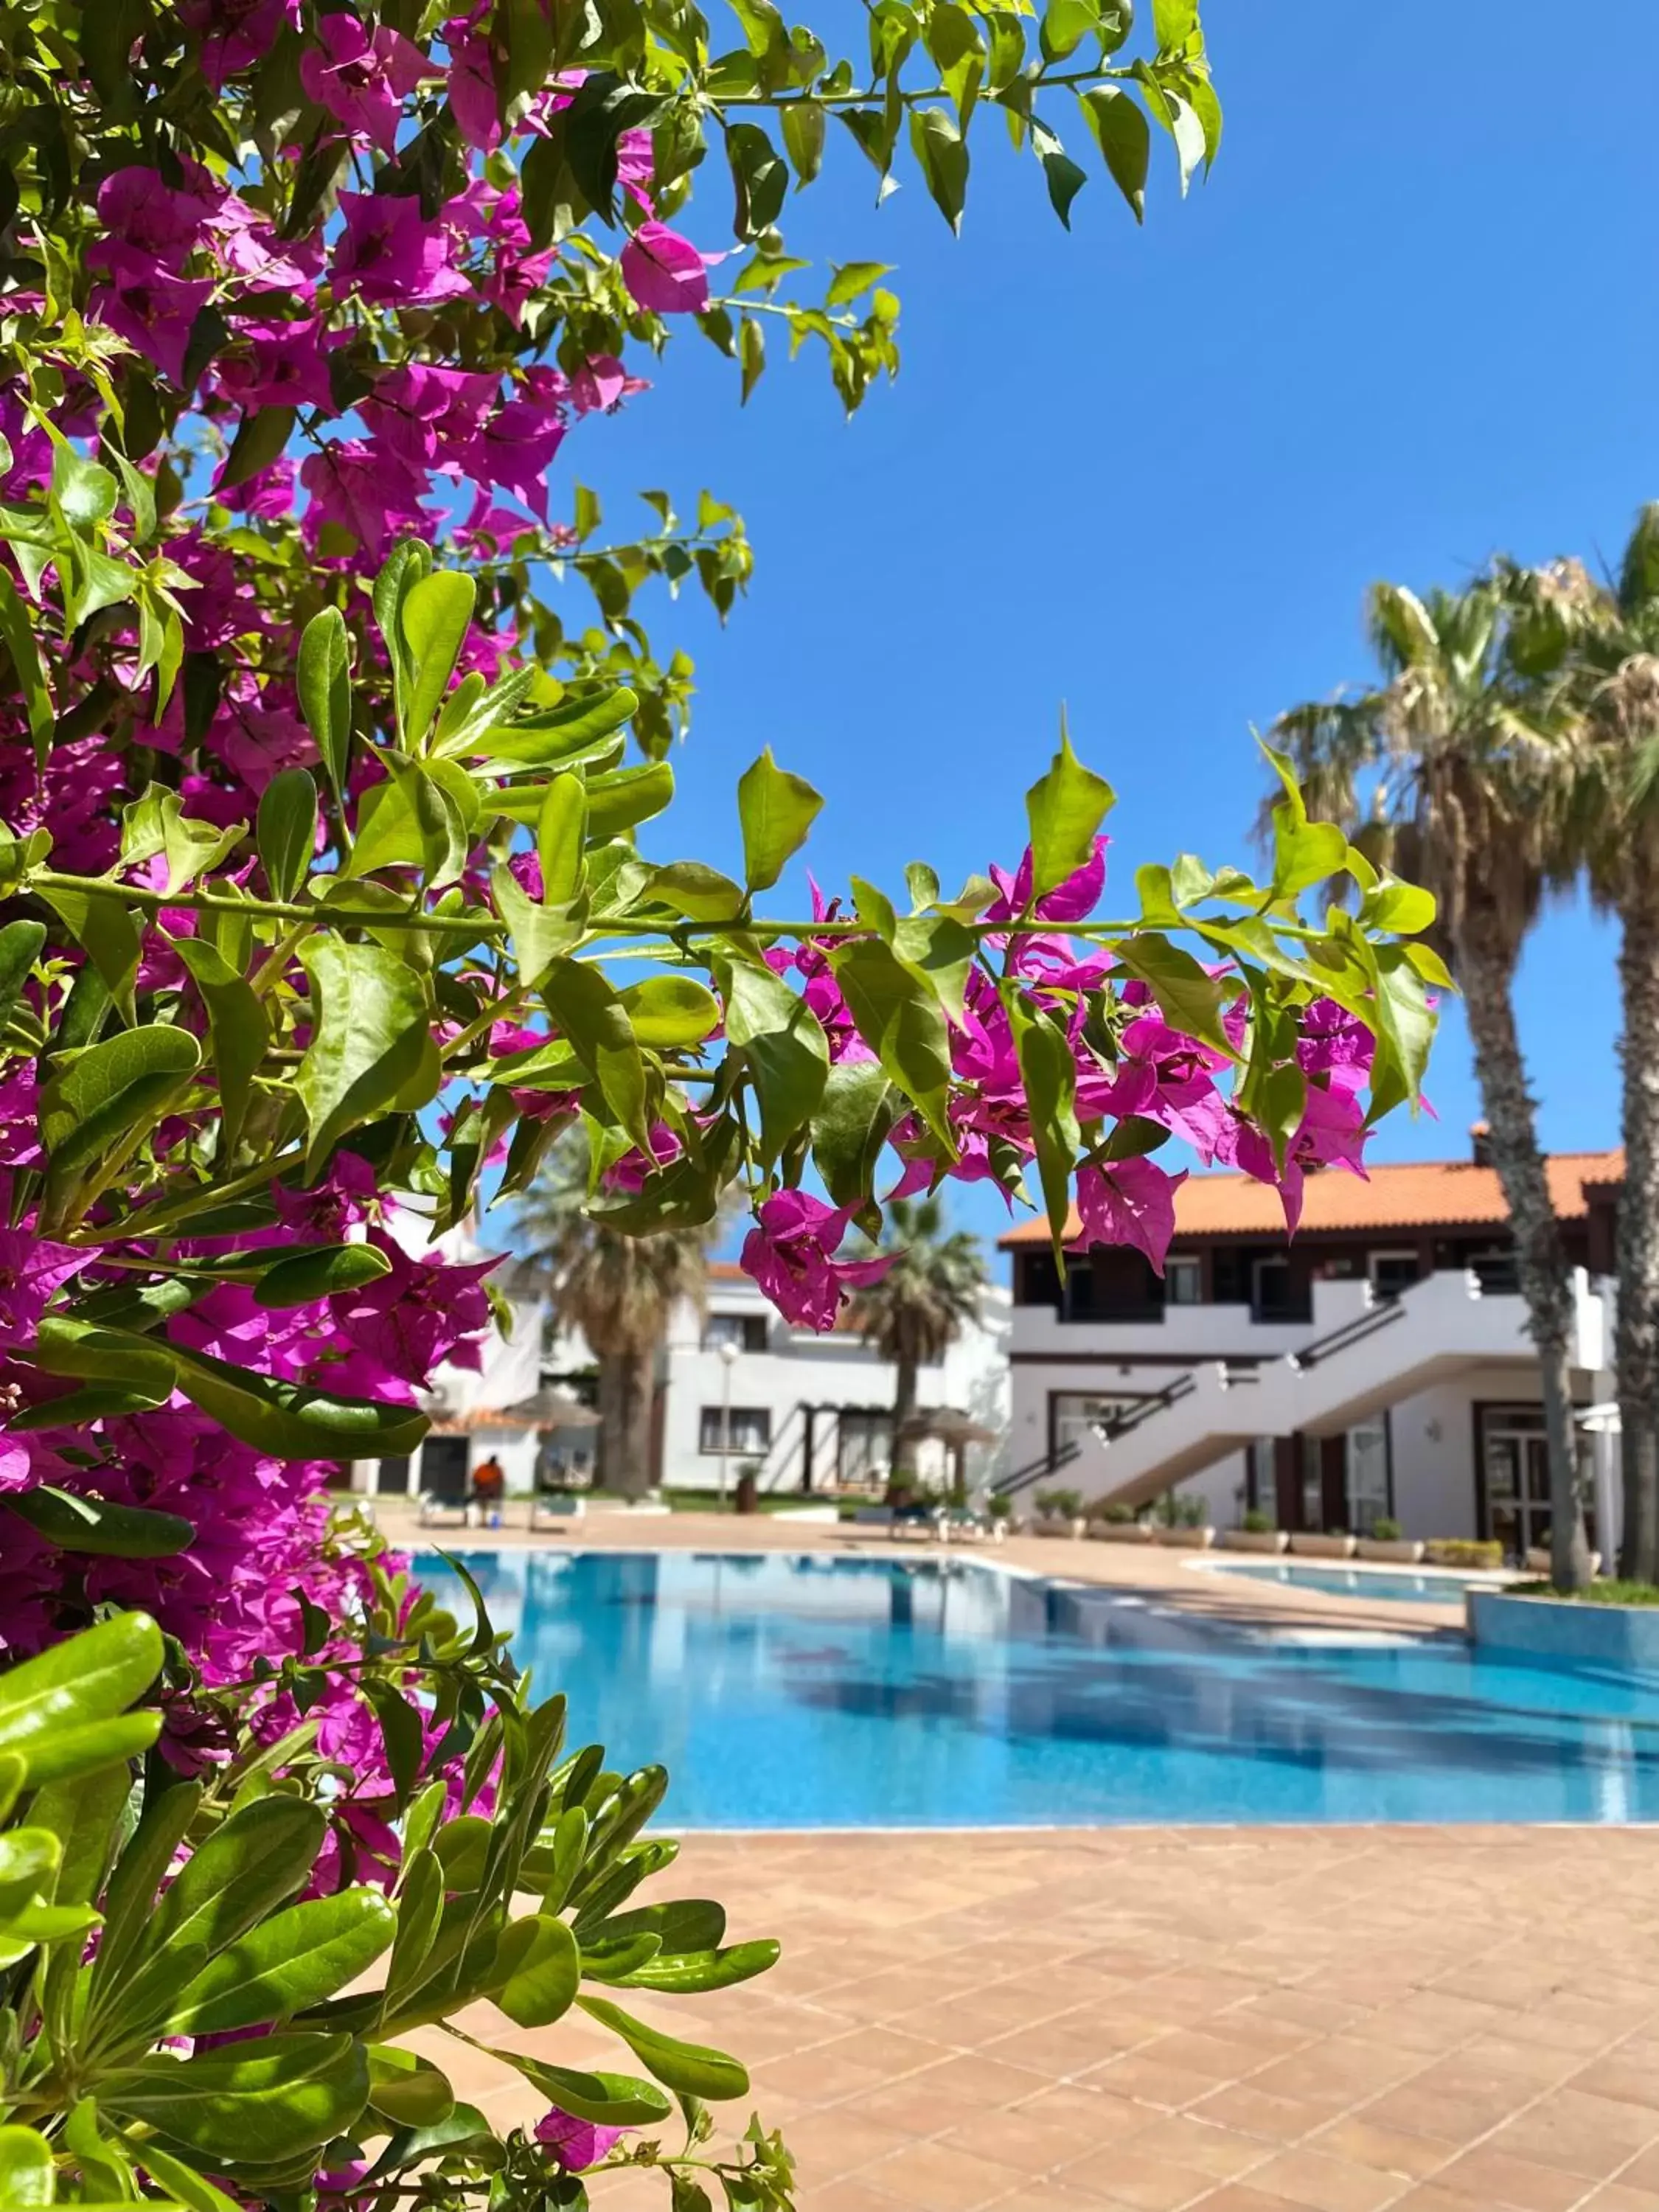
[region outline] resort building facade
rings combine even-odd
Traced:
[[[1516,1557],[1547,1540],[1548,1512],[1539,1376],[1518,1291],[1502,1193],[1478,1127],[1464,1160],[1372,1167],[1366,1180],[1333,1169],[1308,1176],[1298,1234],[1287,1239],[1276,1191],[1237,1174],[1191,1176],[1176,1194],[1176,1229],[1162,1279],[1138,1251],[1115,1247],[1069,1254],[1058,1267],[1042,1222],[1027,1222],[1000,1240],[1012,1263],[1011,1429],[1005,1471],[1028,1497],[1045,1483],[1137,1510],[1170,1494],[1218,1528],[1236,1527],[1252,1511],[1287,1529],[1368,1533],[1378,1520],[1399,1522],[1408,1536],[1492,1538]],[[1595,1540],[1608,1549],[1615,1535],[1611,1441],[1594,1410],[1611,1397],[1613,1232],[1622,1156],[1611,1152],[1554,1155],[1547,1164],[1552,1193],[1575,1271],[1574,1396],[1581,1413],[1582,1470]]]

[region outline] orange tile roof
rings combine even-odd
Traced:
[[[1365,1181],[1337,1169],[1309,1175],[1305,1185],[1300,1234],[1504,1223],[1508,1215],[1495,1170],[1464,1160],[1375,1165]],[[1238,1173],[1190,1175],[1176,1194],[1176,1237],[1282,1234],[1283,1213],[1276,1190]],[[1618,1182],[1623,1173],[1623,1154],[1617,1150],[1551,1155],[1546,1165],[1556,1212],[1562,1219],[1583,1218],[1588,1210],[1587,1187]],[[1037,1216],[1000,1237],[1000,1249],[1045,1244],[1049,1236],[1045,1220]],[[1079,1224],[1073,1211],[1067,1237],[1078,1234]]]

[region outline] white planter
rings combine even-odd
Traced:
[[[1425,1547],[1421,1540],[1404,1539],[1387,1540],[1372,1537],[1360,1537],[1356,1540],[1355,1556],[1363,1560],[1382,1563],[1415,1564],[1422,1560]]]
[[[1154,1531],[1154,1541],[1164,1547],[1207,1549],[1215,1542],[1216,1532],[1213,1528],[1206,1525],[1202,1527],[1170,1528],[1158,1527]]]
[[[1289,1547],[1291,1554],[1310,1557],[1346,1559],[1355,1556],[1356,1539],[1349,1534],[1295,1532],[1290,1537]]]
[[[1037,1517],[1033,1522],[1031,1533],[1039,1537],[1076,1539],[1083,1537],[1085,1525],[1082,1518],[1044,1515]]]
[[[1116,1522],[1094,1518],[1087,1522],[1085,1529],[1085,1536],[1091,1540],[1125,1544],[1145,1545],[1152,1542],[1154,1533],[1150,1525],[1138,1522]]]
[[[1226,1550],[1249,1553],[1276,1554],[1285,1552],[1288,1539],[1286,1533],[1281,1530],[1261,1531],[1237,1529],[1218,1531],[1216,1540],[1217,1546]]]

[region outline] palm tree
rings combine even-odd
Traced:
[[[878,1249],[894,1258],[882,1279],[858,1291],[850,1309],[849,1321],[896,1370],[891,1479],[895,1489],[913,1486],[915,1474],[917,1382],[920,1367],[938,1363],[964,1327],[977,1317],[988,1275],[978,1240],[967,1231],[945,1231],[944,1208],[932,1195],[914,1200],[895,1199],[887,1209],[887,1224]]]
[[[658,1352],[673,1307],[680,1299],[703,1300],[708,1232],[693,1231],[632,1236],[607,1227],[587,1213],[586,1150],[579,1139],[556,1146],[536,1182],[515,1210],[514,1225],[532,1267],[548,1286],[554,1318],[580,1331],[598,1362],[599,1427],[596,1479],[607,1490],[630,1498],[644,1496],[651,1480],[651,1421]]]
[[[1492,1149],[1509,1213],[1519,1279],[1540,1366],[1550,1483],[1553,1581],[1562,1589],[1582,1587],[1591,1573],[1578,1482],[1570,1373],[1573,1316],[1571,1275],[1548,1186],[1515,1016],[1512,986],[1522,942],[1560,866],[1564,780],[1530,682],[1508,655],[1508,605],[1498,579],[1486,577],[1460,594],[1433,591],[1424,600],[1397,585],[1374,586],[1367,608],[1382,683],[1360,697],[1302,706],[1278,719],[1273,738],[1291,757],[1314,816],[1342,823],[1367,856],[1430,890],[1437,898],[1438,945],[1462,992]]]
[[[1622,1127],[1626,1165],[1618,1218],[1616,1385],[1620,1410],[1622,1516],[1620,1571],[1635,1580],[1659,1582],[1659,504],[1648,504],[1639,514],[1615,579],[1599,586],[1576,561],[1505,573],[1518,659],[1553,685],[1558,742],[1571,772],[1563,855],[1570,869],[1583,871],[1597,906],[1619,916],[1622,932],[1619,965],[1622,1007]]]

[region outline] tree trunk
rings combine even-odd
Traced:
[[[1621,1432],[1622,1522],[1620,1571],[1626,1577],[1649,1583],[1659,1581],[1659,880],[1651,854],[1638,855],[1629,896],[1624,904],[1620,970],[1622,1000],[1622,1109],[1625,1170],[1618,1218],[1616,1364]]]
[[[602,1422],[598,1443],[597,1467],[599,1485],[614,1494],[630,1499],[643,1498],[650,1486],[651,1413],[655,1370],[654,1351],[609,1354],[600,1358],[599,1397]]]
[[[1571,1277],[1536,1134],[1535,1113],[1515,1024],[1511,992],[1516,952],[1475,915],[1458,932],[1458,965],[1493,1160],[1508,1208],[1519,1282],[1540,1363],[1551,1504],[1552,1580],[1559,1589],[1578,1589],[1590,1580],[1590,1561],[1579,1489],[1571,1382],[1573,1305]]]
[[[915,1486],[916,1438],[908,1431],[908,1425],[915,1412],[917,1401],[917,1366],[915,1359],[902,1353],[896,1361],[896,1382],[893,1410],[893,1447],[889,1485],[895,1489]]]

